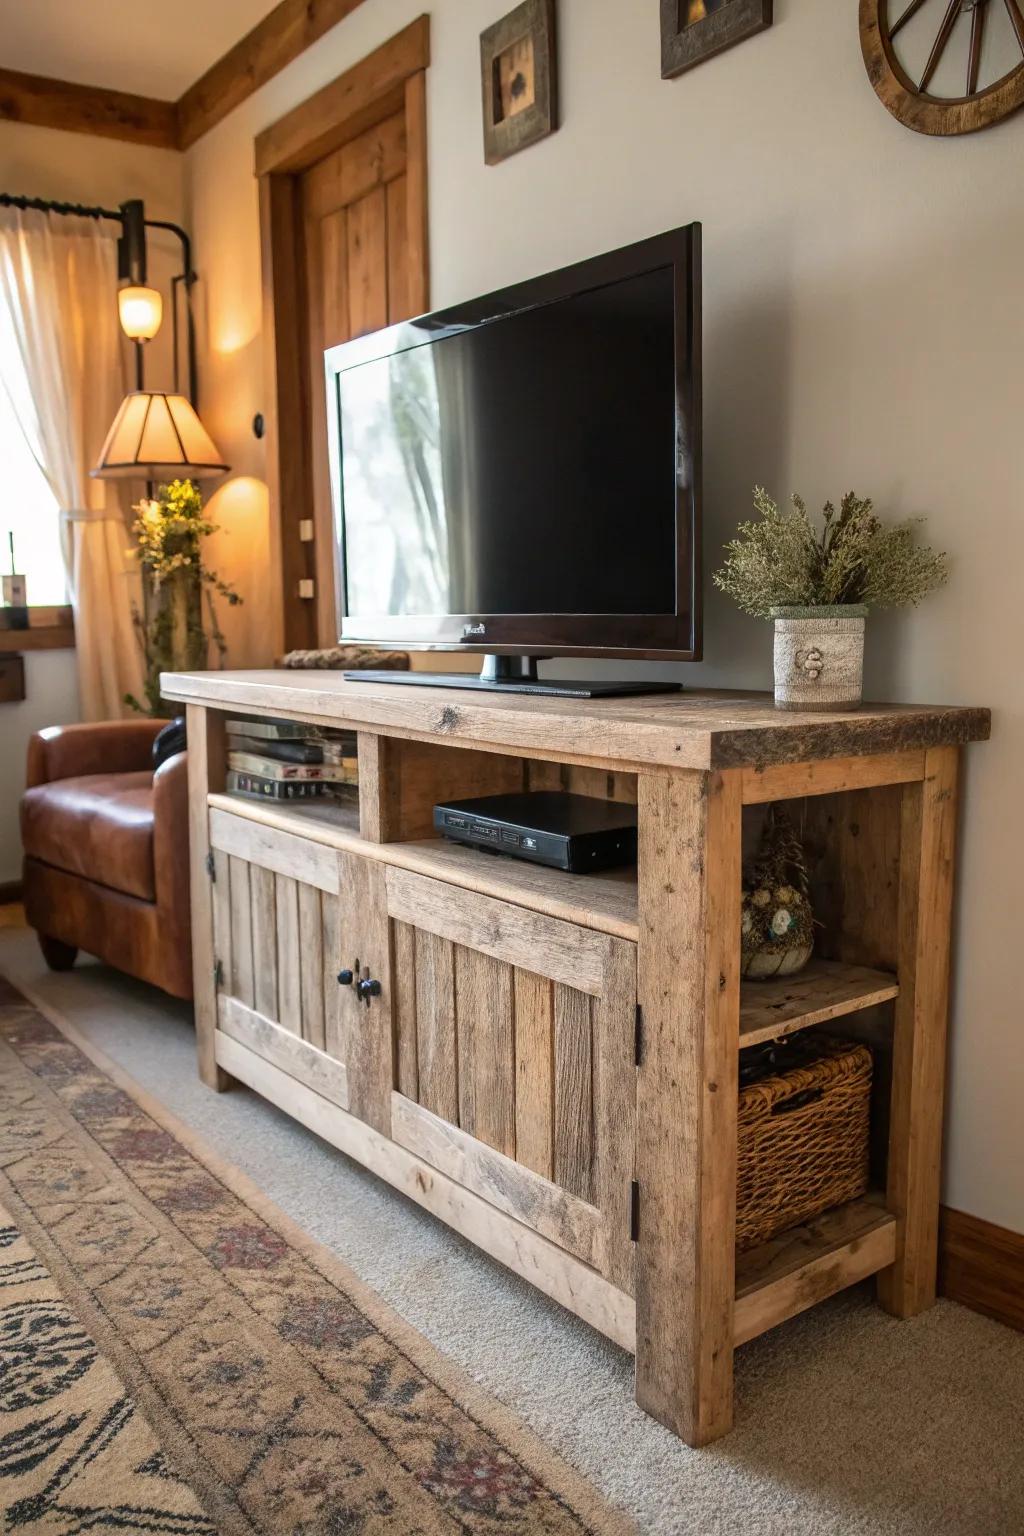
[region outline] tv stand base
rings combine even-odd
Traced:
[[[586,699],[681,691],[682,684],[671,682],[636,681],[628,679],[608,680],[574,680],[538,679],[536,658],[486,655],[480,674],[411,672],[376,670],[345,671],[346,681],[384,683],[494,691],[576,699]]]

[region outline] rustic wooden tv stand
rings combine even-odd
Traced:
[[[714,692],[581,702],[346,682],[335,673],[241,672],[165,676],[164,696],[187,705],[197,1034],[201,1077],[213,1088],[242,1080],[636,1355],[637,1401],[693,1445],[730,1429],[734,1347],[844,1287],[877,1273],[880,1303],[900,1317],[921,1312],[934,1298],[958,748],[988,735],[989,713],[979,709],[877,706],[852,714],[779,714],[768,697]],[[837,1018],[848,1033],[871,1021],[882,1134],[874,1193],[735,1259],[734,1238],[739,1047]],[[436,841],[430,815],[436,799],[558,785],[639,802],[639,869],[608,876],[572,876]],[[815,853],[815,906],[824,925],[813,965],[793,981],[739,985],[741,826],[768,800],[800,800],[800,823]],[[349,726],[359,733],[359,808],[247,802],[224,795],[225,717],[242,714]]]

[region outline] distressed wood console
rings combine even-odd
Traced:
[[[324,673],[244,672],[165,676],[164,695],[188,707],[196,1012],[200,1073],[212,1088],[245,1082],[635,1355],[638,1402],[692,1445],[710,1441],[732,1425],[733,1348],[842,1288],[876,1274],[881,1305],[904,1317],[934,1300],[950,927],[959,747],[989,734],[986,710],[878,705],[853,714],[779,714],[766,696],[693,693],[589,702],[362,684]],[[875,1192],[736,1259],[734,1248],[738,1048],[831,1020],[876,1047]],[[524,784],[638,801],[639,868],[609,876],[575,877],[437,841],[431,827],[436,799],[523,788]],[[812,967],[792,981],[739,985],[741,845],[765,801],[792,800],[814,861],[814,902],[823,926]],[[359,733],[359,808],[248,802],[224,795],[225,717],[242,714],[348,726]],[[380,983],[379,995],[337,982],[343,969]]]

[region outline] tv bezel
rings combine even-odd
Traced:
[[[702,655],[701,533],[702,516],[701,371],[701,225],[695,223],[460,304],[340,344],[325,351],[328,437],[339,641],[424,651],[455,651],[539,657],[560,656],[698,661]],[[676,602],[673,614],[542,614],[350,615],[345,612],[345,565],[339,376],[351,368],[555,302],[665,267],[673,269],[675,304],[676,530]]]

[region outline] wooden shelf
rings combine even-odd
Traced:
[[[635,866],[593,875],[576,875],[436,839],[374,844],[359,837],[358,807],[353,802],[274,803],[211,793],[209,805],[280,830],[295,833],[346,852],[354,852],[485,895],[509,901],[541,913],[634,942],[638,940],[637,876]]]
[[[834,1294],[893,1264],[895,1256],[896,1219],[886,1210],[882,1194],[874,1193],[838,1207],[806,1224],[790,1229],[764,1244],[737,1256],[734,1344],[741,1344]]]
[[[770,1040],[835,1019],[895,998],[899,990],[896,978],[888,973],[826,960],[812,960],[803,971],[792,977],[778,980],[742,983],[740,1014],[740,1046],[744,1047]]]

